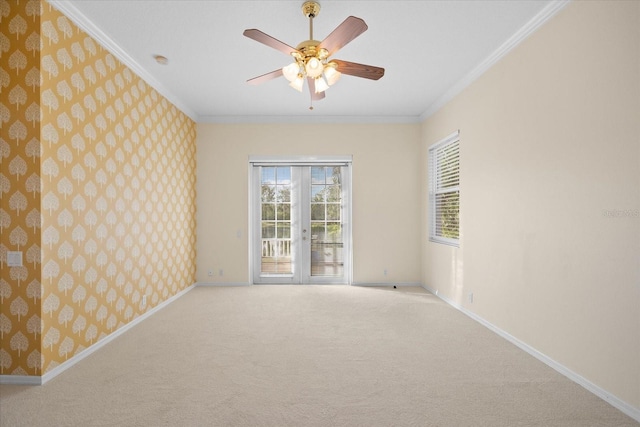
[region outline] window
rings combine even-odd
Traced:
[[[430,147],[428,152],[429,172],[429,237],[430,241],[452,245],[459,246],[459,219],[460,203],[459,180],[459,131],[454,133]]]

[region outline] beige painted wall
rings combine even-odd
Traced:
[[[417,203],[420,193],[420,124],[349,124],[198,124],[197,136],[197,224],[198,230],[197,253],[197,280],[201,283],[250,283],[248,224],[249,198],[248,161],[249,155],[352,155],[353,221],[353,283],[379,283],[383,282],[420,283],[420,213]],[[207,276],[210,269],[214,276]]]
[[[424,165],[428,146],[457,129],[461,131],[461,211],[462,245],[457,249],[423,241],[423,283],[611,393],[640,412],[640,2],[573,2],[424,124],[422,131]],[[423,223],[426,223],[427,207],[423,202]],[[474,292],[473,303],[468,302],[468,292]],[[427,187],[423,188],[422,200],[426,200]]]

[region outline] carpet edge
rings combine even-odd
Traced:
[[[424,284],[420,286],[446,303],[482,325],[527,353],[593,394],[600,398],[636,421],[640,422],[640,408],[635,407],[578,374],[541,352],[496,326],[452,300],[441,295],[435,290]]]
[[[49,381],[100,349],[132,328],[182,296],[196,287],[196,282],[131,321],[94,344],[50,371],[41,376],[15,375],[0,375],[0,384],[21,385],[43,385]]]

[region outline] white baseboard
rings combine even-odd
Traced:
[[[230,282],[226,283],[220,282],[196,282],[195,286],[200,287],[225,287],[246,286],[252,286],[252,284],[247,282]]]
[[[394,286],[401,287],[422,287],[421,283],[401,282],[354,282],[351,286],[368,287],[390,287]]]
[[[422,287],[421,283],[413,282],[354,282],[351,286],[370,287],[390,287],[394,286],[401,287]],[[195,285],[197,287],[223,287],[246,286],[253,286],[254,284],[247,282],[196,282]],[[322,285],[332,285],[330,284],[319,284]]]
[[[197,285],[193,284],[141,315],[88,348],[41,376],[9,375],[0,375],[0,384],[29,385],[42,385],[54,378],[95,352],[124,333],[171,303],[193,289]]]
[[[492,324],[476,314],[468,310],[456,302],[440,295],[436,291],[423,284],[422,287],[448,304],[492,331],[558,372],[610,404],[635,420],[640,422],[640,409],[633,406],[615,396],[609,392],[578,374],[510,334]]]
[[[23,385],[33,385],[33,386],[43,384],[41,376],[14,375],[0,375],[0,384]]]

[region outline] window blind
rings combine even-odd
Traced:
[[[429,182],[429,211],[430,215],[429,236],[431,241],[454,245],[459,245],[459,213],[460,201],[459,182],[460,172],[459,149],[459,131],[451,135],[430,147],[428,152]]]

